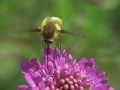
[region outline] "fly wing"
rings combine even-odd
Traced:
[[[41,32],[41,29],[37,28],[34,28],[32,29],[21,30],[15,31],[10,31],[13,33],[25,33],[23,32],[27,33],[31,32],[29,33],[34,32]]]
[[[41,29],[39,28],[31,28],[33,29],[28,28],[30,29],[26,29],[20,30],[21,29],[13,30],[8,30],[0,31],[0,36],[4,34],[4,33],[8,34],[17,33],[27,33],[31,32],[29,33],[36,32],[41,32]]]
[[[41,29],[37,28],[35,28],[34,29],[23,31],[20,32],[41,32]]]
[[[70,32],[65,30],[61,30],[58,32],[65,34],[71,35],[77,37],[83,37],[85,35],[81,32],[77,32],[76,33],[74,32]]]
[[[37,28],[36,28],[32,30],[30,31],[32,32],[41,32],[41,29]]]

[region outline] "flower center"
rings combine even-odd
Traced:
[[[60,81],[59,79],[57,84],[56,82],[57,86],[56,84],[56,89],[54,90],[83,90],[83,87],[81,85],[81,81],[77,80],[72,76],[71,75],[65,78],[61,78]]]

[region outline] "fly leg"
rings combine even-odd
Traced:
[[[54,41],[56,41],[56,45],[55,48],[59,48],[61,51],[61,43],[62,43],[60,38],[58,38]]]

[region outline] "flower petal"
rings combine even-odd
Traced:
[[[36,71],[40,69],[41,64],[40,64],[39,60],[33,59],[31,60],[31,64],[34,69],[35,71],[36,69]]]
[[[31,88],[25,85],[21,85],[17,87],[17,90],[33,90]]]
[[[52,62],[50,61],[48,61],[48,70],[50,75],[52,75],[54,72],[54,66]]]
[[[25,74],[25,80],[31,85],[29,86],[35,87],[36,86],[30,74],[26,73],[28,74]]]
[[[107,86],[99,86],[97,87],[96,87],[93,89],[90,90],[114,90],[114,88]]]
[[[24,61],[23,63],[22,61],[21,67],[22,71],[28,73],[30,68],[31,68],[31,66],[29,62],[28,61]]]

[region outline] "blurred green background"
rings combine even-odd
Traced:
[[[21,84],[25,84],[26,83],[21,72],[20,68],[20,64],[22,60],[29,60],[33,58],[40,58],[41,62],[43,59],[43,47],[41,43],[40,35],[39,33],[35,33],[23,32],[22,31],[28,30],[41,24],[41,21],[47,16],[56,16],[60,17],[63,21],[63,25],[62,28],[72,32],[78,33],[82,30],[84,37],[75,37],[68,35],[63,35],[61,36],[62,40],[62,48],[66,48],[68,50],[72,53],[73,57],[78,59],[82,57],[94,57],[96,61],[96,62],[100,69],[104,69],[106,71],[106,75],[110,80],[108,84],[109,85],[113,86],[116,90],[120,90],[120,0],[0,0],[0,90],[16,90],[16,87]]]

